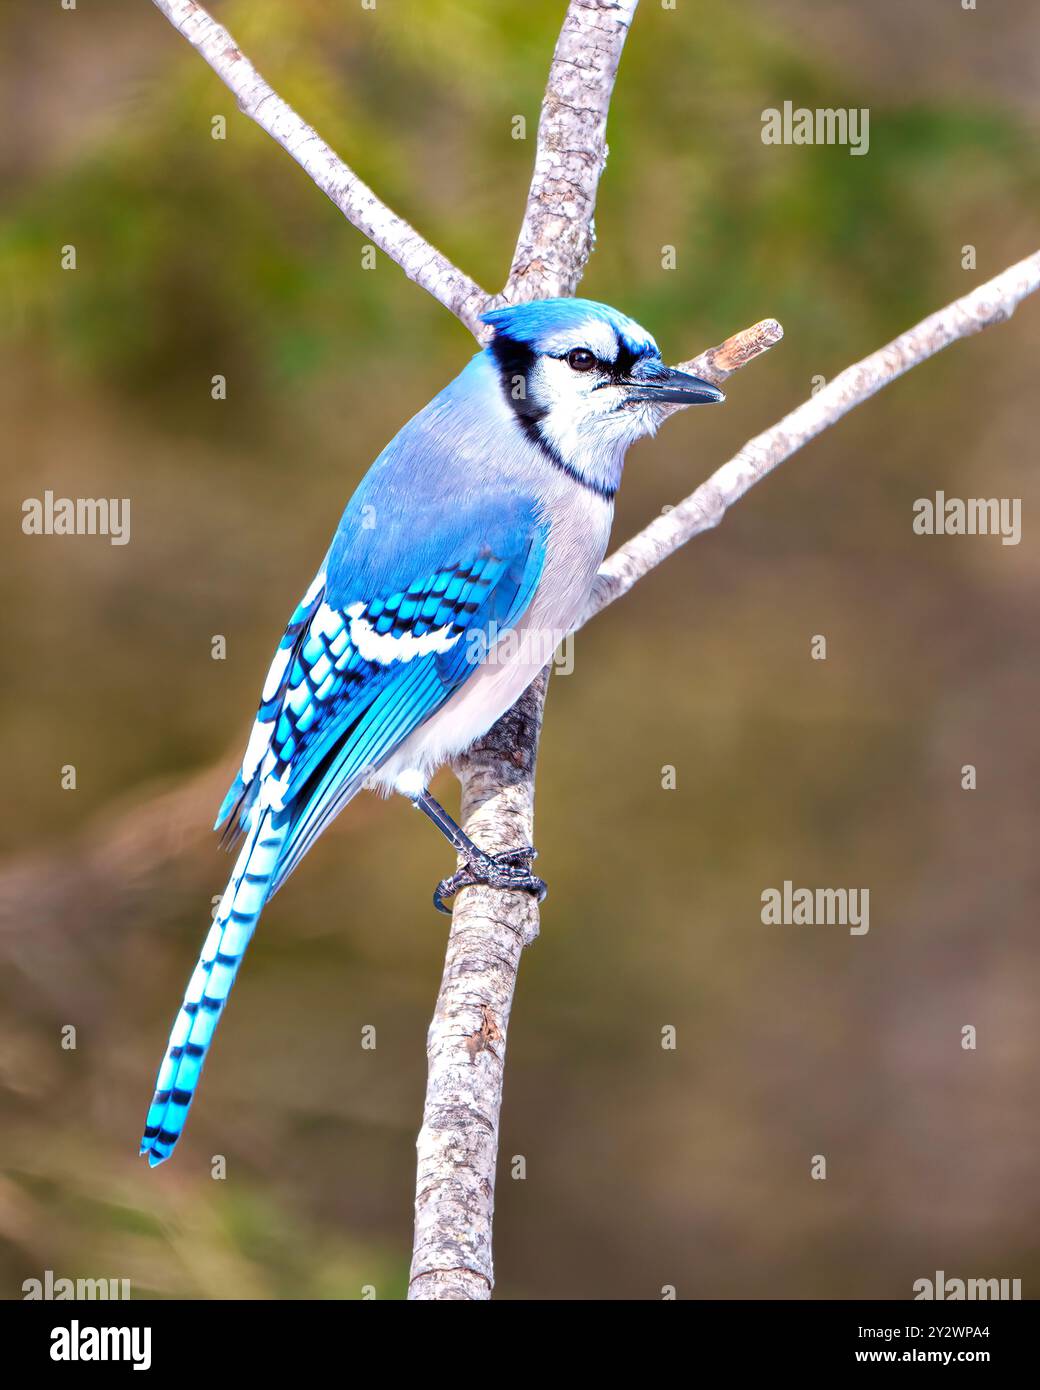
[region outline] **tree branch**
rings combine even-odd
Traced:
[[[488,295],[380,200],[301,117],[267,84],[227,31],[193,0],[152,0],[156,6],[191,45],[196,49],[235,97],[240,109],[283,147],[352,224],[398,264],[406,275],[451,311],[478,337],[484,332],[478,316],[488,308]]]
[[[571,0],[554,53],[539,122],[535,165],[523,220],[503,298],[510,302],[574,294],[594,245],[594,211],[598,185],[607,155],[605,136],[607,117],[620,57],[639,0]]]
[[[538,907],[529,895],[472,887],[456,897],[442,981],[428,1035],[428,1083],[418,1151],[415,1237],[408,1295],[409,1300],[487,1300],[493,1287],[492,1220],[506,1039],[521,950],[538,936]],[[534,172],[511,272],[501,298],[510,302],[573,294],[592,248],[595,198],[606,156],[605,127],[616,72],[637,0],[570,0],[555,52],[542,105]],[[454,767],[461,785],[461,823],[473,840],[491,852],[532,842],[535,768],[547,678],[545,671],[517,703]],[[474,1042],[488,1035],[487,1047]]]
[[[495,1181],[507,1030],[522,950],[538,933],[538,909],[532,896],[477,886],[460,895],[453,913],[441,985],[428,1036],[428,1082],[418,1152],[414,1245],[408,1296],[409,1300],[488,1300],[493,1286],[492,1234]],[[493,852],[530,842],[535,762],[543,712],[546,678],[544,671],[514,706],[467,756],[458,770],[462,787],[461,821],[477,843]]]
[[[937,311],[872,354],[847,369],[774,426],[745,443],[739,452],[674,509],[660,516],[608,558],[600,570],[582,624],[626,592],[651,569],[693,537],[718,525],[728,508],[761,479],[824,430],[912,368],[957,341],[1010,318],[1021,300],[1040,289],[1040,250],[1018,262],[968,294]],[[728,351],[734,339],[684,366],[721,384],[715,364],[738,358],[744,347]],[[765,323],[748,332],[766,329]]]
[[[507,1029],[521,949],[538,935],[538,908],[528,895],[470,888],[457,898],[441,990],[429,1036],[430,1066],[424,1126],[419,1138],[419,1212],[410,1298],[488,1298],[492,1287],[491,1230],[496,1149]],[[1039,251],[933,315],[850,368],[773,427],[753,439],[677,507],[656,519],[603,564],[581,624],[626,592],[649,571],[688,540],[719,523],[728,508],[768,472],[877,391],[951,343],[1009,318],[1022,299],[1040,288]],[[456,767],[463,787],[463,823],[476,842],[494,851],[532,841],[534,774],[546,673]],[[717,384],[782,338],[781,326],[768,319],[681,365]],[[488,1027],[494,1031],[494,1048],[463,1057],[463,1050]],[[479,1125],[479,1144],[473,1144],[474,1124]]]

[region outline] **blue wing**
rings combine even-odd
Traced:
[[[434,525],[430,512],[415,525],[366,526],[372,505],[361,489],[346,512],[323,569],[295,611],[272,662],[243,765],[221,809],[217,826],[230,819],[230,829],[247,830],[262,811],[289,812],[288,832],[269,891],[275,892],[330,820],[406,737],[440,708],[471,675],[490,642],[514,625],[527,607],[541,575],[548,527],[531,501],[482,493],[479,500],[452,504],[448,524]]]
[[[181,1134],[215,1030],[265,901],[286,878],[326,824],[394,750],[465,683],[494,639],[514,626],[529,604],[542,572],[549,525],[535,500],[496,480],[498,416],[487,410],[487,390],[499,386],[483,354],[478,354],[459,377],[404,427],[373,465],[347,507],[325,562],[295,611],[272,661],[243,763],[217,818],[229,837],[247,835],[185,994],[160,1068],[141,1147],[153,1165],[169,1157]]]

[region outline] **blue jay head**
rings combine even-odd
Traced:
[[[549,299],[495,309],[482,317],[496,334],[487,349],[498,368],[502,386],[522,425],[533,438],[569,462],[578,462],[592,451],[621,452],[638,437],[652,433],[661,417],[656,407],[667,404],[671,407],[723,401],[723,393],[704,380],[666,367],[653,336],[628,316],[606,305],[582,299]]]

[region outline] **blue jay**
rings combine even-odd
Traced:
[[[169,1157],[182,1132],[212,1037],[261,911],[326,826],[363,786],[404,794],[434,822],[464,861],[464,867],[437,886],[435,905],[474,882],[545,895],[545,884],[531,873],[531,846],[492,856],[478,847],[426,791],[432,771],[481,737],[524,691],[580,616],[606,547],[627,446],[656,428],[661,403],[680,406],[724,400],[712,384],[665,366],[654,339],[632,319],[602,304],[574,299],[553,299],[495,309],[483,316],[494,337],[444,390],[403,427],[374,463],[349,502],[319,572],[293,613],[270,667],[244,758],[216,820],[228,838],[244,840],[173,1027],[140,1147],[153,1167]]]

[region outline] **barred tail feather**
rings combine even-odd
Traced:
[[[212,1039],[238,970],[270,890],[289,831],[291,818],[288,811],[259,810],[243,845],[175,1021],[156,1084],[156,1090],[148,1113],[140,1151],[154,1168],[170,1156],[183,1128]]]

